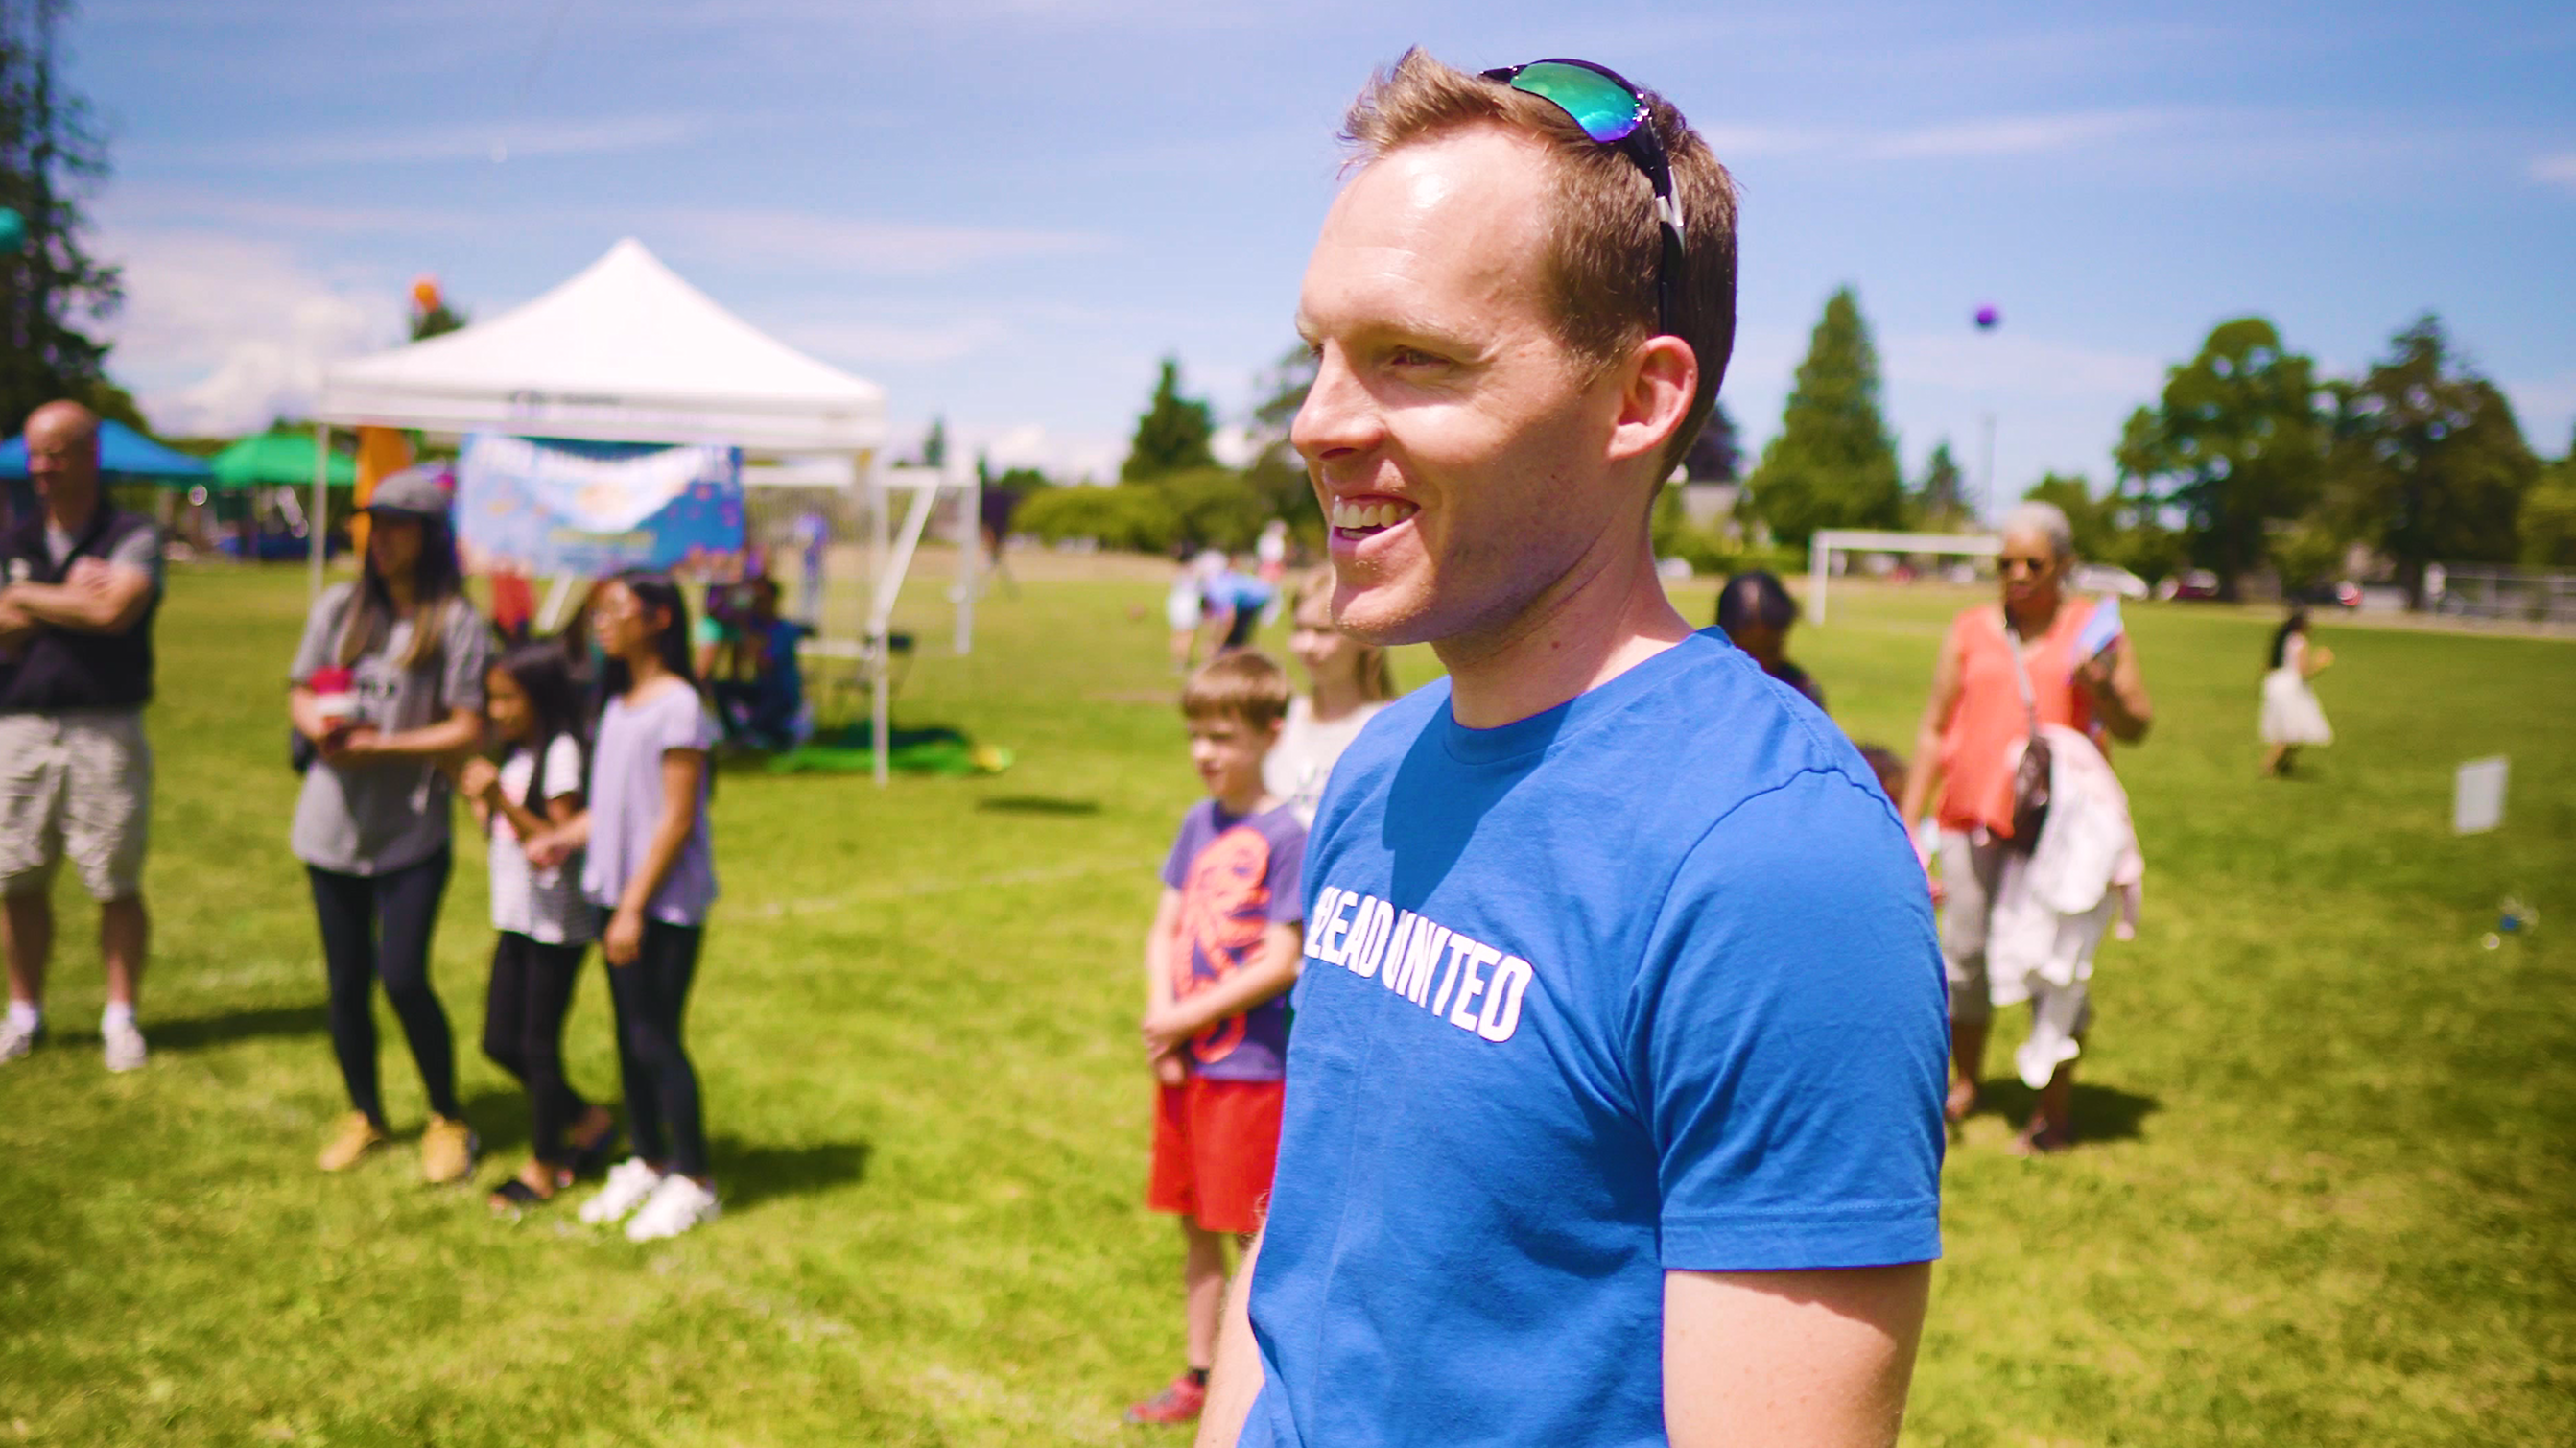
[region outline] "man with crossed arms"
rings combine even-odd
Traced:
[[[1300,325],[1319,367],[1293,431],[1331,525],[1339,624],[1371,644],[1432,643],[1449,676],[1382,712],[1338,764],[1308,849],[1309,926],[1276,1182],[1264,1237],[1236,1283],[1201,1445],[1883,1445],[1895,1441],[1937,1252],[1945,1001],[1928,896],[1904,830],[1868,767],[1828,720],[1713,631],[1695,635],[1662,593],[1648,536],[1652,500],[1710,411],[1733,335],[1736,208],[1729,178],[1674,108],[1587,64],[1548,61],[1472,77],[1413,52],[1375,80],[1348,117],[1359,164],[1326,219],[1301,290]]]

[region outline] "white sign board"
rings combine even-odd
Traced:
[[[2458,835],[2498,829],[2503,820],[2508,777],[2508,758],[2500,756],[2466,762],[2457,769],[2454,805],[2454,830]]]

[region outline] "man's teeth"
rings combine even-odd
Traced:
[[[1410,517],[1419,510],[1415,505],[1404,502],[1361,503],[1344,500],[1334,502],[1330,521],[1336,529],[1364,530],[1386,527]]]

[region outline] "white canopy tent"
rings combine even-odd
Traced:
[[[888,680],[884,642],[892,607],[935,494],[943,487],[961,487],[970,519],[981,506],[972,474],[917,489],[899,550],[889,532],[890,484],[877,463],[886,438],[884,389],[803,354],[745,323],[667,268],[639,242],[628,237],[582,273],[491,321],[329,369],[316,415],[324,434],[317,456],[311,536],[322,539],[326,523],[323,475],[330,426],[377,425],[446,434],[486,431],[536,437],[648,443],[718,443],[769,454],[842,459],[876,521],[871,551],[873,593],[863,654],[872,658],[878,780],[886,779]],[[976,549],[969,545],[958,635],[960,653],[970,644]],[[317,542],[311,552],[313,589],[320,590],[325,549]]]

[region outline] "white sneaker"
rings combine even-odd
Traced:
[[[129,1021],[103,1026],[105,1066],[111,1072],[128,1072],[142,1068],[146,1063],[148,1053],[145,1038],[137,1026]]]
[[[28,1055],[44,1034],[42,1021],[27,1025],[0,1017],[0,1062],[14,1061]]]
[[[581,1221],[590,1225],[606,1225],[622,1219],[645,1203],[665,1177],[640,1158],[630,1158],[611,1169],[604,1186],[583,1204],[578,1214]]]
[[[650,1198],[626,1225],[626,1237],[634,1243],[674,1237],[721,1214],[719,1200],[712,1189],[676,1173],[665,1176]]]

